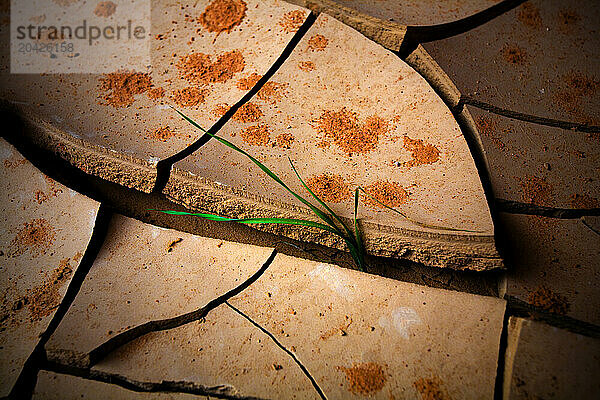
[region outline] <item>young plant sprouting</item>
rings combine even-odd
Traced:
[[[292,169],[302,185],[325,211],[321,209],[291,189],[274,173],[267,167],[251,155],[227,140],[207,131],[194,121],[179,111],[175,110],[178,114],[195,127],[232,149],[244,155],[276,182],[311,210],[324,223],[307,220],[279,218],[229,218],[207,213],[194,213],[165,210],[157,210],[166,214],[195,216],[214,221],[235,222],[246,224],[276,224],[299,225],[321,229],[332,233],[342,238],[346,244],[357,267],[360,271],[365,271],[365,252],[357,216],[359,197],[359,188],[356,189],[354,199],[354,216],[353,227],[349,227],[341,218],[308,187],[297,171],[290,158],[288,158]]]
[[[478,232],[469,230],[450,228],[427,224],[413,220],[403,213],[381,202],[370,195],[361,186],[356,189],[354,195],[354,211],[353,226],[349,227],[341,218],[306,185],[289,157],[288,158],[292,169],[302,185],[308,192],[325,211],[321,209],[291,189],[274,173],[267,167],[251,155],[227,140],[207,131],[194,121],[179,111],[175,110],[178,114],[195,127],[232,149],[244,155],[275,181],[302,203],[310,208],[313,213],[323,221],[323,223],[308,220],[279,218],[229,218],[207,213],[194,213],[165,210],[157,210],[166,214],[177,215],[195,216],[214,221],[235,222],[246,224],[276,224],[299,225],[321,229],[332,233],[342,238],[346,244],[357,267],[360,271],[365,271],[365,249],[357,217],[359,201],[359,193],[361,192],[379,205],[396,213],[415,224],[425,228],[449,231]]]

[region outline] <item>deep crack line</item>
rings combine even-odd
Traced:
[[[587,216],[600,216],[600,208],[584,209],[573,209],[557,208],[542,206],[510,200],[500,199],[499,198],[495,200],[498,207],[498,211],[511,214],[535,215],[560,219],[578,219]]]
[[[600,133],[600,126],[594,126],[583,124],[564,121],[531,115],[510,110],[495,106],[475,99],[469,96],[462,95],[457,108],[461,108],[464,104],[479,108],[489,112],[510,118],[527,122],[548,126],[560,128],[567,130],[589,133]]]
[[[230,298],[239,294],[260,278],[272,263],[278,251],[274,249],[268,258],[258,271],[257,271],[249,278],[233,289],[212,300],[203,307],[193,311],[171,318],[151,321],[127,330],[119,334],[89,352],[89,367],[93,366],[110,354],[110,353],[128,343],[149,333],[167,330],[175,328],[191,322],[199,320],[207,316],[209,312],[225,302]]]
[[[296,48],[298,44],[316,20],[316,15],[311,12],[272,65],[256,84],[213,125],[207,131],[212,134],[217,134],[241,107],[252,99],[282,66]],[[153,192],[160,193],[167,185],[174,164],[184,159],[199,149],[206,144],[212,139],[211,135],[204,133],[199,139],[189,146],[175,154],[157,163],[157,174],[156,183]]]
[[[586,221],[585,222],[585,218],[582,218],[581,221],[583,225],[587,227],[587,228],[593,232],[598,235],[600,235],[600,231],[596,229],[592,226]]]
[[[79,377],[85,379],[115,385],[136,392],[154,393],[158,392],[165,393],[185,393],[206,396],[223,399],[240,400],[261,400],[260,398],[249,396],[240,396],[234,393],[235,389],[228,385],[206,386],[191,382],[185,381],[172,381],[150,382],[131,379],[119,374],[109,373],[52,362],[46,362],[42,367],[43,370],[59,374]]]
[[[227,301],[225,301],[225,304],[260,330],[265,334],[270,337],[273,342],[281,349],[289,355],[302,371],[309,380],[319,395],[323,400],[327,400],[326,396],[308,370],[293,353],[280,343],[275,336],[268,331],[253,320],[247,315]]]

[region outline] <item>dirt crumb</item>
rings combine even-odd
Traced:
[[[249,90],[253,88],[258,82],[262,77],[263,76],[256,73],[252,73],[252,74],[244,78],[242,78],[238,81],[236,85],[238,89],[243,90]]]
[[[26,297],[30,314],[30,318],[32,322],[38,321],[47,316],[52,314],[61,301],[60,289],[69,278],[73,271],[70,265],[70,259],[67,258],[60,261],[59,265],[52,273],[44,284],[29,291]]]
[[[280,134],[275,137],[275,145],[280,148],[287,149],[291,148],[291,146],[295,139],[293,135],[289,132],[285,132]]]
[[[346,200],[351,197],[351,193],[347,183],[345,181],[340,175],[336,175],[327,173],[326,174],[318,175],[311,177],[306,181],[307,186],[320,198],[325,202],[334,203],[338,203]]]
[[[302,25],[305,19],[305,15],[304,11],[300,10],[296,10],[285,13],[282,18],[279,22],[279,24],[283,29],[285,33],[289,33],[296,32]]]
[[[556,314],[562,315],[566,315],[570,309],[570,305],[567,298],[553,291],[545,286],[540,286],[535,290],[530,292],[528,298],[528,303],[545,311]]]
[[[408,161],[405,165],[410,168],[411,167],[427,164],[433,164],[439,160],[440,152],[433,144],[425,143],[420,139],[413,139],[405,135],[403,144],[404,148],[412,153],[412,160]]]
[[[217,32],[217,34],[224,32],[228,33],[235,27],[241,24],[246,15],[247,5],[243,0],[213,0],[207,7],[198,19],[198,22],[204,26],[209,32]]]
[[[349,368],[343,367],[337,367],[345,373],[346,380],[349,385],[348,390],[354,394],[363,395],[371,395],[381,390],[385,385],[387,379],[386,374],[382,366],[371,362],[368,363],[356,364]]]
[[[385,208],[379,203],[382,203],[389,207],[398,207],[407,202],[409,198],[409,195],[403,187],[398,183],[387,181],[376,181],[376,182],[365,187],[364,189],[370,197],[366,196],[363,197],[365,204],[375,208]]]
[[[27,164],[27,159],[19,157],[19,156],[13,154],[9,159],[4,160],[3,164],[5,168],[9,169],[13,169],[19,167],[19,166]]]
[[[542,25],[542,20],[539,9],[534,5],[530,3],[526,3],[521,6],[518,15],[518,19],[525,25],[531,28],[540,28]]]
[[[253,103],[249,102],[240,107],[236,113],[231,117],[236,121],[240,122],[245,123],[257,122],[263,115],[263,114],[259,106]]]
[[[164,88],[160,87],[156,87],[158,88],[153,88],[148,90],[147,94],[149,98],[153,100],[157,100],[165,96],[165,92]]]
[[[505,61],[511,64],[522,65],[526,64],[527,56],[525,50],[515,45],[508,45],[503,48],[502,53]]]
[[[54,242],[56,235],[54,228],[44,219],[34,219],[23,224],[23,227],[12,241],[11,246],[12,250],[9,254],[13,257],[20,256],[29,250],[33,256],[44,254],[51,247]]]
[[[171,241],[167,247],[167,251],[168,253],[172,252],[176,245],[183,241],[183,237],[182,239],[181,237],[176,239],[172,241]]]
[[[280,83],[272,81],[269,81],[261,88],[257,94],[257,98],[266,102],[274,104],[282,99],[286,94],[287,83]]]
[[[324,50],[328,44],[328,39],[322,35],[318,34],[316,34],[309,39],[308,44],[308,48],[306,49],[313,51],[324,51]]]
[[[315,69],[315,65],[314,62],[310,61],[303,61],[299,62],[298,66],[300,70],[307,72],[313,71]]]
[[[523,190],[523,201],[540,206],[549,206],[553,193],[553,188],[545,179],[534,176],[528,176],[524,178],[520,178],[520,185]]]
[[[173,92],[171,98],[178,106],[183,107],[192,107],[197,106],[203,103],[208,92],[207,90],[201,90],[196,87],[188,87],[186,88],[180,89]]]
[[[128,107],[132,105],[134,101],[134,96],[145,92],[152,88],[152,81],[150,77],[147,73],[133,72],[116,72],[107,74],[100,78],[99,90],[108,92],[101,97],[107,104],[117,108],[120,107]]]
[[[152,139],[153,139],[165,142],[169,139],[177,135],[176,134],[173,130],[171,130],[169,126],[164,126],[166,127],[161,127],[152,132],[147,135]]]
[[[266,125],[262,125],[258,125],[250,126],[244,129],[240,134],[243,140],[247,143],[251,145],[262,146],[266,146],[270,141],[270,134],[269,129]]]
[[[364,124],[359,124],[357,114],[344,107],[338,111],[334,111],[330,110],[326,111],[319,117],[317,130],[324,136],[323,140],[331,139],[344,152],[351,157],[354,154],[364,154],[373,150],[379,142],[379,137],[387,133],[388,127],[388,123],[377,116],[371,116],[367,118]]]
[[[447,393],[442,387],[443,383],[440,378],[436,377],[430,378],[420,378],[413,383],[413,384],[423,400],[450,400],[450,397]]]
[[[570,202],[572,207],[576,209],[587,209],[600,208],[600,202],[597,198],[583,194],[573,194],[570,198]]]
[[[221,54],[213,64],[209,55],[201,53],[193,53],[185,56],[181,56],[177,66],[181,77],[192,84],[199,84],[222,83],[227,81],[232,78],[234,74],[242,71],[245,67],[245,62],[242,53],[238,50],[233,50],[228,52]]]
[[[116,11],[117,5],[111,1],[103,1],[98,3],[93,13],[97,16],[107,18],[113,15]]]

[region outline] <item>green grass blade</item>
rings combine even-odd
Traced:
[[[465,229],[451,228],[428,224],[417,221],[409,217],[405,214],[396,209],[389,206],[379,201],[367,193],[364,188],[360,187],[359,188],[364,194],[372,200],[384,207],[400,215],[411,222],[419,226],[431,229],[435,229],[449,231],[455,231],[477,233],[482,233],[482,231],[468,230]]]
[[[194,121],[178,110],[174,109],[178,114],[188,122],[205,133],[209,135],[230,148],[246,156],[265,173],[283,187],[296,198],[311,209],[317,216],[337,230],[336,234],[343,236],[342,233],[333,222],[330,217],[307,200],[296,193],[291,189],[274,173],[267,167],[251,155],[227,140],[207,131]]]
[[[354,234],[355,240],[357,247],[357,251],[360,258],[359,265],[363,265],[364,269],[364,260],[365,250],[360,231],[360,227],[358,221],[357,214],[358,216],[359,196],[359,191],[358,187],[355,191],[354,202]]]
[[[308,187],[302,178],[297,171],[291,159],[288,157],[291,166],[295,174],[305,189],[311,194],[313,198],[315,198],[320,205],[325,208],[330,215],[341,225],[342,225],[348,237],[354,237],[351,231],[336,213],[325,203]]]
[[[277,224],[298,225],[317,228],[337,234],[338,232],[329,226],[324,224],[308,220],[297,219],[275,218],[229,218],[207,213],[194,213],[166,210],[155,210],[166,214],[175,215],[197,216],[211,221],[228,222],[234,222],[248,224]]]

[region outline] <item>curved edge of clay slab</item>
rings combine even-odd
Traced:
[[[56,128],[48,122],[39,118],[30,112],[13,106],[4,101],[0,101],[0,110],[18,116],[24,124],[23,135],[24,139],[43,150],[53,153],[75,167],[88,174],[93,175],[120,185],[147,193],[151,192],[155,186],[157,174],[156,165],[149,162],[116,152],[100,146],[89,143],[84,140],[73,136]]]
[[[405,259],[431,266],[461,270],[483,271],[504,267],[503,262],[496,249],[493,235],[426,232],[380,225],[375,223],[363,222],[361,226],[367,252],[372,255]],[[233,218],[241,217],[245,218],[258,217],[297,218],[315,220],[314,216],[306,209],[285,203],[240,192],[228,186],[223,186],[202,177],[193,175],[173,167],[170,178],[163,192],[169,199],[190,209],[206,211]],[[267,225],[252,225],[257,229],[302,241],[311,242],[342,250],[347,250],[341,238],[321,230],[291,225]],[[197,204],[203,204],[199,209]]]

